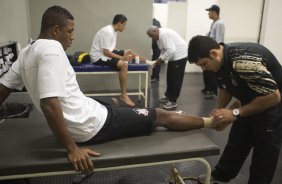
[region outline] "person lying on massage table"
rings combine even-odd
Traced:
[[[76,80],[76,75],[66,56],[65,50],[70,47],[74,38],[74,18],[69,11],[59,6],[52,6],[46,10],[42,17],[41,30],[38,39],[31,42],[20,52],[18,58],[13,64],[0,85],[0,104],[2,104],[14,88],[20,90],[25,87],[34,105],[45,117],[51,130],[63,144],[67,150],[69,159],[75,170],[84,172],[88,171],[92,171],[94,167],[90,157],[93,156],[99,156],[100,154],[90,149],[78,146],[77,143],[87,143],[92,144],[111,140],[123,137],[143,135],[151,133],[155,126],[162,126],[175,131],[182,131],[201,128],[205,127],[210,128],[216,128],[216,119],[195,117],[173,113],[160,109],[145,109],[118,107],[115,102],[116,101],[109,98],[104,98],[97,100],[87,97],[82,93]]]

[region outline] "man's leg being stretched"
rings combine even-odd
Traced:
[[[179,114],[174,112],[167,111],[162,109],[156,108],[156,118],[154,122],[155,126],[162,126],[175,131],[184,131],[193,129],[206,128],[215,128],[216,124],[211,117],[209,118],[204,118],[191,116],[183,114]]]

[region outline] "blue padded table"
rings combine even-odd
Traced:
[[[148,103],[148,65],[146,64],[128,64],[128,74],[134,74],[138,75],[137,90],[138,91],[133,92],[129,92],[126,94],[131,95],[137,95],[138,97],[139,102],[142,96],[143,97],[145,102],[145,107],[147,107]],[[101,75],[118,74],[118,70],[108,66],[98,66],[88,63],[80,65],[76,66],[73,66],[74,69],[77,75]],[[100,92],[98,93],[92,92],[90,93],[85,93],[86,96],[120,96],[120,91],[119,93],[105,92]],[[145,80],[143,81],[142,80],[142,75],[145,75]],[[142,89],[142,83],[143,83],[144,89],[143,91]]]
[[[66,151],[52,133],[49,128],[44,118],[34,109],[28,118],[5,119],[0,125],[0,143],[1,147],[0,156],[0,180],[35,177],[42,176],[61,175],[75,173],[70,162],[68,161]],[[192,159],[200,161],[206,165],[208,176],[210,176],[210,168],[208,163],[204,159],[198,158],[201,157],[219,154],[219,147],[204,133],[200,130],[196,130],[183,132],[175,132],[164,129],[159,129],[150,135],[122,139],[100,144],[87,146],[103,154],[99,157],[92,157],[95,164],[96,171],[101,171],[128,168],[184,162]]]

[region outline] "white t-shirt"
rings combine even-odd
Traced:
[[[76,75],[71,65],[61,44],[54,40],[40,39],[26,46],[20,53],[18,58],[14,63],[8,72],[3,78],[2,84],[9,88],[21,90],[25,86],[32,101],[38,110],[42,113],[40,106],[40,99],[51,97],[58,97],[68,129],[75,141],[82,142],[89,140],[102,128],[106,120],[108,112],[106,108],[94,100],[85,96],[80,90],[79,86],[76,80]]]
[[[186,57],[187,57],[187,53],[188,45],[184,39],[176,32],[173,30],[166,28],[159,28],[159,38],[157,41],[158,46],[161,51],[161,53],[160,58],[163,60],[168,60],[170,61],[182,59]]]
[[[103,49],[109,49],[107,50],[112,51],[116,48],[117,33],[114,29],[112,25],[109,25],[102,28],[98,31],[94,37],[92,44],[91,50],[90,51],[90,55],[92,62],[94,62],[100,59],[101,59],[104,61],[105,61],[110,58],[106,56],[103,53]]]

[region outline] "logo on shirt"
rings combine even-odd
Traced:
[[[148,116],[149,112],[147,109],[139,109],[135,108],[137,109],[131,109],[134,111],[139,115]]]

